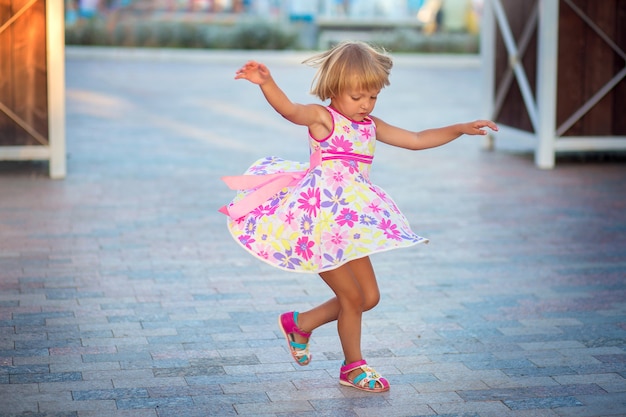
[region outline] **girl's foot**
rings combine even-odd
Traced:
[[[390,386],[388,381],[374,370],[368,366],[365,360],[361,360],[356,362],[342,366],[340,372],[340,384],[343,385],[353,387],[360,390],[370,392],[384,392],[389,390]]]
[[[278,323],[279,327],[288,343],[288,346],[294,360],[301,366],[308,365],[313,357],[309,352],[309,347],[308,342],[311,335],[311,332],[302,331],[297,325],[298,312],[288,312],[279,316]]]

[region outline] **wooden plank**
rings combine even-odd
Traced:
[[[31,49],[32,56],[33,76],[34,83],[33,87],[32,127],[37,131],[47,138],[49,137],[48,119],[48,94],[46,38],[46,17],[45,0],[39,0],[32,8],[33,17],[29,24],[37,28],[36,34],[34,32],[29,40],[32,46]]]
[[[32,98],[31,94],[32,90],[29,91],[29,79],[28,56],[27,52],[28,48],[28,43],[29,29],[24,23],[29,14],[28,12],[21,15],[19,19],[15,20],[9,29],[13,34],[13,41],[12,48],[13,52],[12,57],[14,94],[13,101],[13,105],[10,109],[28,125],[32,125],[31,121],[27,113],[27,109]],[[23,129],[17,129],[15,137],[13,138],[16,145],[35,145],[34,141],[30,139],[28,134]],[[14,9],[14,11],[21,9]]]
[[[611,105],[609,111],[611,114],[611,125],[610,134],[617,136],[626,134],[626,119],[624,109],[626,105],[626,78],[623,78],[613,89],[611,93]],[[620,0],[615,0],[615,5],[612,16],[613,28],[612,39],[620,50],[626,54],[626,1]],[[612,74],[616,74],[621,71],[626,67],[626,60],[618,52],[612,51],[613,57],[613,69]],[[619,128],[620,123],[623,127]]]
[[[29,1],[30,0],[12,0],[13,8],[14,13],[23,8]]]
[[[9,20],[13,13],[12,12],[12,0],[0,0],[0,25]]]
[[[42,136],[48,138],[47,113],[47,92],[45,68],[46,57],[45,46],[45,3],[40,0],[23,13],[9,28],[13,34],[12,56],[14,95],[11,110]],[[13,140],[17,145],[26,146],[42,145],[23,129],[17,128]],[[25,3],[20,1],[20,6],[24,7]],[[21,10],[14,7],[14,11]]]
[[[584,93],[582,87],[584,80],[585,54],[580,52],[585,50],[585,40],[584,35],[586,25],[566,2],[560,1],[559,38],[557,96],[557,127],[565,121],[579,108],[584,104]],[[566,135],[583,135],[582,122],[578,121],[566,133]]]
[[[533,131],[532,123],[528,114],[517,80],[514,80],[509,90],[505,96],[504,102],[500,111],[495,117],[498,122],[529,132]],[[519,40],[529,17],[537,1],[502,0],[502,5],[508,18],[511,31],[515,39]],[[495,80],[497,89],[510,62],[502,36],[499,31],[496,37]],[[537,40],[536,33],[530,43],[526,53],[522,59],[522,64],[532,90],[536,85],[536,57],[537,51],[536,44]]]
[[[537,41],[538,43],[537,31],[535,31],[533,36],[530,41],[527,50],[522,58],[522,62],[529,86],[534,93],[535,101],[537,96],[536,90],[537,86],[537,64],[538,50]],[[528,115],[528,112],[525,107],[520,109],[518,116],[519,126],[529,131],[533,131],[532,123]],[[526,23],[530,16],[536,2],[526,2],[519,2],[523,4],[524,8],[522,12],[523,20],[519,30],[518,39],[521,34]]]
[[[614,89],[612,110],[613,116],[613,122],[612,133],[616,135],[626,135],[626,118],[624,115],[626,107],[626,79],[622,79],[620,83]],[[614,40],[621,50],[626,52],[626,1],[618,1],[616,5],[616,28]],[[614,61],[614,72],[616,73],[626,66],[626,62],[620,57],[616,57]]]
[[[50,159],[51,153],[50,147],[42,146],[8,146],[4,147],[0,146],[0,161],[7,160],[43,160]]]
[[[585,74],[583,89],[586,101],[614,76],[613,65],[615,54],[608,44],[589,26],[585,25]],[[613,114],[612,110],[613,96],[614,92],[610,92],[583,117],[582,135],[611,135]],[[605,0],[601,1],[586,1],[584,10],[589,18],[612,40],[615,36],[615,20],[616,0]]]
[[[14,95],[13,91],[14,87],[12,82],[13,78],[12,55],[13,32],[10,28],[0,34],[0,101],[9,107],[13,107],[13,101]],[[16,125],[7,116],[0,112],[0,145],[11,145],[16,134]],[[13,14],[12,4],[12,0],[0,0],[0,25],[9,20]]]

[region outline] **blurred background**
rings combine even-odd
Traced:
[[[93,45],[147,47],[242,49],[324,49],[339,41],[349,38],[373,42],[396,52],[459,52],[474,53],[478,51],[479,23],[483,0],[65,0],[66,40],[67,45]]]

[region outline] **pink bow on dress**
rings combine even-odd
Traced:
[[[240,200],[228,206],[221,207],[218,211],[234,219],[239,219],[252,211],[264,203],[281,190],[286,187],[294,186],[311,171],[316,167],[320,165],[322,160],[321,154],[321,150],[311,153],[309,169],[302,171],[288,172],[260,175],[248,174],[236,176],[226,176],[221,178],[229,188],[235,190],[246,190],[255,189],[250,193]]]

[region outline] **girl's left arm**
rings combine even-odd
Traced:
[[[432,148],[440,146],[450,142],[465,134],[468,135],[485,135],[488,133],[485,127],[497,132],[498,128],[494,122],[487,120],[478,120],[471,122],[457,124],[415,132],[403,129],[389,124],[375,117],[370,116],[376,124],[376,136],[379,141],[395,146],[411,150],[419,150]]]

